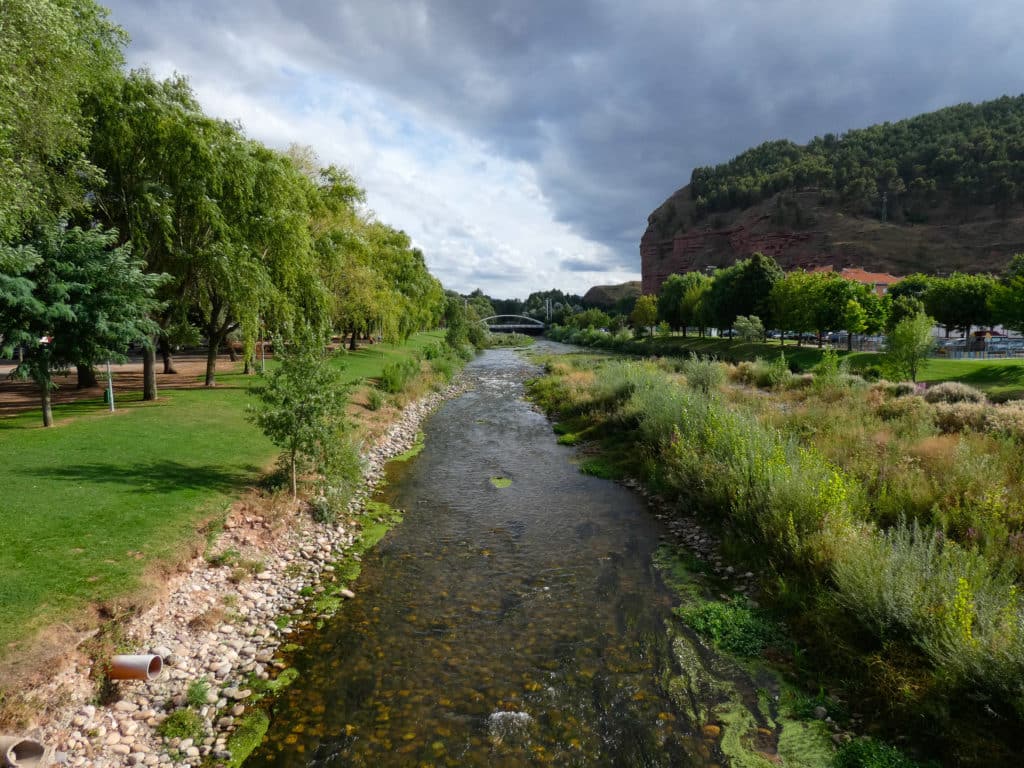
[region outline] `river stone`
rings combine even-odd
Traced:
[[[533,719],[528,713],[519,711],[498,711],[491,714],[487,721],[487,732],[493,744],[499,745],[509,741],[520,741],[526,738]]]

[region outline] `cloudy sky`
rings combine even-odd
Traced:
[[[508,297],[554,287],[580,294],[592,285],[639,278],[638,244],[650,212],[689,178],[692,167],[724,161],[753,144],[780,137],[803,142],[816,135],[905,117],[947,105],[1024,92],[1024,17],[1018,0],[677,0],[423,0],[101,0],[132,36],[128,64],[148,67],[158,75],[186,73],[208,113],[240,121],[251,136],[282,148],[293,142],[312,145],[324,162],[348,166],[367,190],[370,207],[387,223],[406,230],[426,254],[430,268],[450,288]]]

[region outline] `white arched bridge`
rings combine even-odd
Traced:
[[[518,333],[534,335],[542,334],[546,326],[542,321],[521,315],[494,315],[481,320],[492,333]]]

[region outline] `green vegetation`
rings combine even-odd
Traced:
[[[390,363],[385,366],[380,377],[380,387],[387,392],[393,394],[400,392],[405,388],[409,380],[419,372],[419,364],[417,360],[409,358],[405,358]]]
[[[858,739],[843,746],[836,755],[834,761],[835,768],[920,768],[920,764],[901,754],[897,749],[873,739]]]
[[[490,478],[490,482],[492,486],[498,489],[502,489],[510,487],[512,484],[512,480],[504,477],[497,476]]]
[[[200,677],[189,684],[186,693],[186,700],[189,706],[197,709],[207,704],[207,696],[210,691],[209,681],[204,677]]]
[[[349,441],[344,440],[345,424],[343,418],[348,392],[342,387],[338,372],[330,366],[322,344],[311,334],[292,343],[277,343],[277,364],[266,379],[251,390],[259,400],[259,405],[250,412],[251,419],[278,448],[282,449],[281,460],[288,471],[293,499],[298,499],[299,460],[311,462],[319,475],[336,474],[336,465],[344,465],[349,471],[345,480],[349,484],[358,479],[358,462],[336,456],[340,450],[354,450]],[[393,366],[403,362],[385,364],[383,376]]]
[[[695,372],[721,363],[685,360],[692,371],[680,375],[669,361],[632,362],[585,355],[549,359],[549,376],[530,384],[533,398],[575,431],[589,428],[608,452],[604,460],[628,462],[631,471],[682,508],[703,510],[712,523],[721,526],[730,552],[757,565],[773,608],[808,649],[793,657],[793,667],[813,687],[840,684],[905,722],[917,722],[924,711],[934,725],[923,738],[966,757],[988,707],[1015,724],[1024,710],[1024,635],[1019,630],[1024,610],[1019,591],[1024,578],[1024,485],[1024,410],[1015,404],[999,405],[966,401],[930,403],[910,390],[883,382],[873,385],[842,372],[837,354],[829,353],[816,376],[791,377],[786,383],[759,382],[774,389],[770,398],[738,383],[759,383],[756,363],[727,368],[733,386],[711,386]],[[690,626],[736,654],[755,654],[775,641],[771,620],[740,603],[704,604],[690,590],[680,614]],[[986,748],[1005,749],[1001,736],[986,732]],[[802,664],[805,653],[815,657],[813,668]]]
[[[9,619],[0,628],[0,656],[20,649],[44,623],[67,620],[84,612],[88,605],[126,599],[143,587],[145,574],[180,557],[205,521],[218,516],[241,490],[255,483],[274,457],[274,446],[246,421],[247,391],[255,378],[228,373],[215,390],[172,390],[156,404],[142,403],[139,397],[119,399],[119,412],[109,415],[101,401],[85,401],[53,407],[59,427],[49,430],[38,429],[39,411],[0,420],[0,452],[5,456],[0,477],[7,492],[20,503],[0,507],[0,525],[6,544],[0,551],[0,603]],[[411,356],[444,336],[440,331],[414,335],[406,346],[382,344],[335,356],[343,384],[378,376],[391,359]]]
[[[52,373],[76,365],[87,369],[103,360],[124,360],[129,344],[156,332],[157,327],[148,317],[159,306],[153,295],[164,280],[163,276],[143,274],[143,263],[133,259],[127,246],[115,247],[116,234],[97,229],[85,231],[62,224],[43,228],[20,251],[0,252],[0,354],[9,358],[16,347],[23,348],[23,360],[15,370],[15,377],[33,380],[40,391],[44,426],[52,426],[51,393],[55,386]]]
[[[226,763],[227,768],[240,768],[251,754],[261,743],[270,725],[269,716],[264,712],[258,709],[248,713],[239,721],[238,726],[227,741],[227,747],[233,757]]]
[[[721,165],[693,169],[689,192],[694,206],[691,224],[711,213],[746,208],[775,194],[812,186],[820,190],[821,200],[855,213],[864,213],[899,221],[927,221],[930,211],[946,198],[965,208],[970,205],[993,205],[1001,213],[1020,201],[1024,175],[1018,161],[1020,135],[1024,132],[1024,97],[1004,97],[977,105],[963,104],[904,120],[815,138],[803,147],[788,141],[770,141],[747,151]],[[778,215],[785,216],[783,202]],[[674,234],[666,229],[662,236]]]
[[[204,733],[204,723],[202,717],[192,709],[185,707],[173,711],[156,729],[158,734],[166,739],[193,739],[193,741],[201,741]]]
[[[780,631],[776,624],[761,613],[736,602],[705,602],[695,605],[688,605],[677,609],[679,617],[697,632],[710,638],[716,647],[739,656],[754,657],[760,655],[766,647],[779,639]]]

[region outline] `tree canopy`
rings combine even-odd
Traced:
[[[983,103],[958,105],[899,121],[818,137],[801,146],[787,140],[770,141],[744,152],[723,164],[694,168],[689,184],[697,220],[710,213],[747,208],[778,193],[805,188],[819,189],[823,202],[832,202],[852,212],[916,221],[927,220],[929,210],[945,197],[960,206],[991,205],[1003,215],[1010,206],[1021,204],[1024,193],[1024,96],[1004,97]]]

